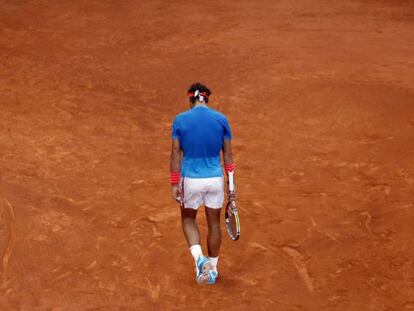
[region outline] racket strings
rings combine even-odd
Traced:
[[[226,229],[228,233],[232,240],[236,240],[239,238],[240,232],[240,224],[237,210],[235,206],[234,202],[229,202],[226,208],[225,217],[225,223]]]

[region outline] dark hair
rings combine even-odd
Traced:
[[[200,95],[203,96],[204,98],[205,103],[208,103],[209,99],[210,94],[211,96],[211,91],[206,86],[199,82],[195,82],[197,83],[193,83],[188,90],[189,101],[192,103],[196,103],[194,102],[198,99]],[[194,96],[194,93],[197,91],[201,94],[196,96]]]

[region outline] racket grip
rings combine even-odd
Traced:
[[[235,191],[234,190],[234,172],[229,172],[228,174],[229,190],[231,192]]]

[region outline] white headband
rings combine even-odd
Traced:
[[[198,95],[199,101],[204,101],[204,97],[202,94],[201,96],[199,90],[196,90],[194,93],[194,97],[197,97]]]

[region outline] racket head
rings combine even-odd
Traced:
[[[233,241],[235,241],[239,239],[240,235],[240,223],[238,214],[235,202],[231,200],[227,203],[225,211],[225,226],[228,234]]]

